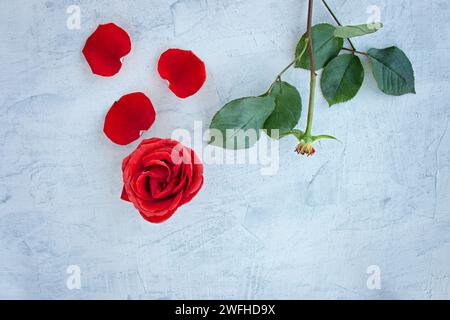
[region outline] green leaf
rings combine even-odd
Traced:
[[[347,101],[356,96],[364,80],[364,69],[358,56],[350,54],[343,54],[333,59],[325,68],[321,80],[321,87],[323,95],[328,102],[330,106]]]
[[[337,27],[335,31],[334,32],[334,36],[340,38],[349,38],[361,36],[373,33],[377,31],[383,27],[383,23],[373,23],[371,24],[366,24],[349,26],[345,26]]]
[[[209,143],[223,148],[232,149],[244,149],[249,148],[254,145],[259,138],[260,132],[266,120],[275,109],[275,99],[271,96],[265,96],[261,97],[250,97],[234,100],[228,103],[220,110],[216,113],[211,122],[210,129],[215,129],[222,135],[217,137],[213,130],[211,133],[213,140]]]
[[[278,129],[280,135],[293,129],[297,124],[300,118],[302,109],[302,103],[300,95],[297,89],[293,86],[286,82],[280,81],[277,80],[273,85],[270,91],[269,95],[275,99],[275,109],[265,122],[264,129],[267,130],[268,135],[273,138],[277,138],[274,132],[271,131],[274,129]]]
[[[368,53],[373,65],[373,74],[381,91],[389,95],[400,96],[409,93],[416,93],[415,88],[414,70],[410,61],[402,50],[396,47],[391,47],[384,49],[370,49]]]
[[[332,136],[328,135],[319,135],[317,136],[312,137],[313,139],[313,143],[318,141],[322,139],[325,139],[339,141],[339,142],[341,141],[336,138]]]
[[[305,134],[303,131],[296,129],[293,130],[288,132],[287,132],[281,135],[280,137],[285,137],[291,135],[295,136],[300,142],[301,142]]]
[[[328,62],[339,54],[343,46],[343,38],[336,38],[334,35],[336,28],[329,24],[319,24],[312,27],[312,31],[313,47],[316,66],[316,69],[319,70],[325,66]],[[310,69],[310,59],[308,50],[305,52],[302,57],[299,57],[305,46],[307,37],[307,34],[304,34],[297,45],[296,54],[296,60],[297,58],[296,67],[299,68]]]

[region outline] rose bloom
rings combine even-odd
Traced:
[[[177,141],[168,139],[153,138],[142,141],[135,151],[123,160],[123,176],[124,188],[121,199],[132,202],[143,218],[152,223],[161,223],[170,218],[178,208],[192,200],[200,190],[203,184],[203,165],[194,151]]]

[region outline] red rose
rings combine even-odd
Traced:
[[[193,150],[174,140],[153,138],[142,141],[135,151],[124,159],[122,168],[124,185],[122,199],[133,203],[145,220],[154,223],[162,223],[171,217],[179,207],[192,200],[200,190],[203,184],[203,165]]]

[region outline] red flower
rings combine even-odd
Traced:
[[[191,51],[176,49],[169,49],[161,55],[158,65],[158,72],[162,78],[168,81],[170,90],[177,96],[181,98],[186,98],[193,95],[198,92],[205,82],[206,80],[206,71],[205,64]]]
[[[122,199],[132,202],[143,218],[152,223],[162,223],[171,217],[179,207],[192,200],[200,190],[203,184],[203,166],[194,151],[177,141],[168,139],[153,138],[142,141],[135,151],[123,161],[123,173],[124,189],[122,195]]]
[[[107,114],[105,119],[104,132],[110,140],[119,145],[126,145],[136,140],[141,136],[142,132],[148,130],[154,122],[156,114],[152,104],[148,97],[144,93],[136,92],[124,96],[115,102]]]
[[[127,55],[128,55],[131,50],[131,41],[129,36],[126,31],[125,31],[113,23],[108,23],[110,24],[99,25],[95,32],[87,39],[85,46],[83,49],[83,53],[94,74],[107,77],[117,74],[121,68],[122,64],[122,58]]]

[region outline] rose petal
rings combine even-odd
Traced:
[[[113,23],[107,23],[109,24],[99,25],[95,32],[88,38],[83,49],[83,53],[93,73],[102,76],[109,77],[118,73],[122,66],[122,58],[130,53],[131,49],[131,41],[127,32]]]
[[[160,216],[156,216],[145,214],[147,213],[140,212],[141,216],[146,220],[152,223],[157,224],[162,223],[168,220],[176,211],[176,208],[175,210],[169,211],[164,215]]]
[[[204,62],[202,61],[191,51],[176,49],[169,49],[161,55],[158,65],[158,72],[162,78],[168,81],[170,90],[177,96],[181,98],[186,98],[193,95],[198,92],[205,82],[206,80],[206,70]]]
[[[152,178],[154,178],[160,180],[170,180],[170,177],[172,173],[170,169],[166,163],[164,161],[152,160],[146,168],[146,173]]]
[[[181,192],[172,197],[161,199],[147,199],[137,198],[138,203],[140,208],[144,210],[149,213],[156,215],[160,215],[166,210],[171,210],[177,207],[181,199],[182,192]]]
[[[186,187],[184,190],[185,195],[182,202],[180,206],[185,204],[191,201],[198,193],[202,187],[204,182],[203,175],[203,166],[195,151],[187,148],[185,150],[188,154],[183,155],[185,162],[182,168],[182,176],[184,176]]]
[[[203,184],[203,166],[194,151],[192,151],[191,154],[192,159],[193,163],[193,172],[190,185],[189,184],[189,189],[187,190],[188,194],[188,198],[191,194],[196,194],[200,189]]]
[[[183,199],[183,203],[181,204],[185,204],[191,201],[200,191],[202,187],[204,182],[204,178],[202,177],[200,181],[200,183],[197,190],[194,191],[190,194],[185,197],[185,199]]]
[[[155,179],[151,179],[150,182],[150,186],[151,194],[154,199],[162,199],[166,196],[161,195],[164,190],[167,184],[163,181]]]
[[[156,198],[162,198],[170,196],[177,192],[176,190],[176,186],[178,186],[179,182],[179,180],[172,180],[161,190],[157,194],[153,195],[153,192],[154,190],[152,186],[152,195]]]
[[[145,174],[141,174],[133,178],[130,185],[132,190],[135,194],[135,195],[141,199],[150,201],[154,199],[151,196],[150,191],[149,176]]]
[[[122,191],[121,198],[121,199],[125,201],[130,202],[130,201],[126,192],[126,190],[124,186]]]
[[[148,130],[154,122],[156,114],[151,101],[142,93],[138,92],[123,96],[119,101],[115,102],[107,114],[105,119],[104,132],[110,140],[119,145],[126,145],[134,141],[140,137],[143,131]]]
[[[144,167],[148,167],[153,161],[161,160],[162,161],[166,161],[171,164],[171,157],[170,150],[165,150],[159,149],[155,151],[142,158],[142,163]]]

